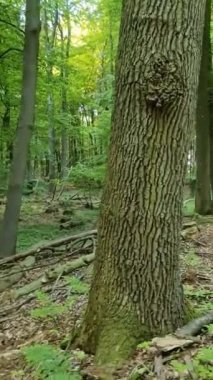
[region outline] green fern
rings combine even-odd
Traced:
[[[213,360],[213,345],[209,347],[207,347],[201,348],[198,353],[196,357],[198,360],[202,360],[211,361]]]
[[[208,363],[212,363],[213,355],[213,346],[209,346],[211,347],[205,347],[200,349],[197,354],[195,358],[193,358],[192,362],[193,366],[193,370],[198,378],[204,380],[209,380],[213,379],[213,371],[212,366]],[[171,363],[172,367],[181,375],[186,372],[189,368],[188,368],[187,364],[181,363],[183,362],[176,360],[172,360]]]
[[[151,341],[144,341],[144,342],[137,345],[138,350],[139,349],[143,349],[146,350],[150,347],[151,343]]]
[[[208,333],[211,335],[213,335],[213,324],[211,324],[207,326]]]
[[[187,365],[183,363],[180,361],[176,360],[172,360],[171,363],[172,366],[178,373],[183,374],[187,369]]]
[[[65,313],[68,309],[68,304],[57,304],[50,299],[48,295],[40,291],[36,293],[37,300],[38,300],[41,306],[32,310],[30,314],[34,318],[40,318],[44,319],[47,318],[54,319],[59,316]]]
[[[74,372],[70,365],[69,358],[65,353],[60,351],[52,346],[47,344],[36,344],[23,349],[22,351],[25,357],[26,362],[34,369],[35,373],[41,380],[45,379],[52,380],[81,380],[80,374]]]

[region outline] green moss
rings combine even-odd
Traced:
[[[99,366],[111,366],[115,367],[121,364],[132,355],[137,345],[142,339],[143,333],[138,321],[134,318],[129,318],[127,322],[126,320],[121,318],[121,320],[115,320],[107,321],[107,324],[103,325],[100,332],[98,342],[95,358],[96,364]]]

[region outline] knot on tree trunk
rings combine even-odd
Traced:
[[[183,75],[177,61],[173,58],[171,59],[167,57],[162,56],[154,59],[148,71],[145,76],[146,88],[146,96],[145,94],[146,103],[150,106],[158,108],[164,108],[172,105],[177,103],[184,95],[184,88],[185,88]]]

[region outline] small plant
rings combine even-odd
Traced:
[[[32,310],[30,315],[34,318],[47,318],[55,320],[57,317],[67,311],[67,305],[63,304],[64,305],[57,304],[52,301],[46,293],[39,291],[36,294],[37,299],[39,302],[41,306]]]
[[[211,324],[207,326],[208,333],[213,336],[213,324]]]
[[[144,341],[144,342],[137,345],[138,350],[139,349],[143,349],[146,350],[150,347],[151,343],[150,341]]]
[[[194,250],[190,250],[187,254],[185,258],[185,262],[187,266],[193,267],[197,267],[200,266],[201,262],[201,260],[196,254]]]
[[[211,310],[213,310],[213,305],[211,301],[212,296],[212,292],[210,290],[204,289],[194,289],[193,286],[187,285],[185,286],[184,287],[184,292],[188,299],[189,298],[193,303],[197,313],[200,315],[210,311]]]
[[[76,373],[73,369],[70,364],[69,358],[66,353],[62,352],[50,345],[46,344],[37,344],[24,348],[22,351],[26,361],[34,370],[36,376],[41,380],[45,379],[52,380],[81,380],[80,374]]]
[[[66,280],[67,284],[72,292],[80,294],[84,294],[88,293],[89,288],[87,284],[83,282],[76,277],[74,276],[70,276],[72,277],[66,277]]]
[[[42,319],[48,319],[56,322],[57,318],[63,314],[69,311],[74,304],[77,300],[77,295],[72,295],[62,304],[58,304],[52,301],[46,293],[39,291],[36,292],[36,297],[40,305],[40,306],[32,310],[30,314],[33,318]],[[66,277],[67,284],[71,291],[71,293],[84,294],[88,293],[88,289],[89,289],[88,285],[84,283],[74,276],[70,277]]]

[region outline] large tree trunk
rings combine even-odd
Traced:
[[[77,343],[87,351],[94,353],[98,364],[106,365],[119,363],[131,354],[137,343],[156,334],[163,334],[174,330],[183,323],[185,316],[184,298],[179,273],[180,232],[182,219],[183,188],[191,128],[195,122],[197,91],[205,8],[205,0],[176,0],[172,1],[125,0],[123,5],[116,73],[115,102],[112,123],[112,132],[106,186],[103,197],[94,274],[85,317]]]
[[[211,193],[211,211],[213,214],[213,76],[212,57],[212,49],[211,32],[211,28],[209,28],[209,97],[210,117],[210,126],[209,124],[210,130],[209,129],[210,137],[210,175]],[[209,0],[210,4],[211,8],[212,2],[213,1]]]
[[[6,206],[0,238],[0,256],[2,257],[14,254],[16,246],[18,223],[20,212],[22,195],[22,191],[25,174],[28,150],[32,134],[34,119],[34,113],[36,90],[37,68],[37,63],[39,44],[40,20],[40,0],[26,0],[26,15],[25,40],[23,62],[23,79],[21,105],[20,114],[14,147],[14,152],[10,175]]]
[[[211,208],[210,176],[210,144],[209,129],[210,125],[209,102],[209,69],[210,61],[209,63],[210,43],[209,39],[210,33],[211,5],[211,0],[207,0],[204,31],[203,40],[202,55],[200,75],[199,81],[197,113],[196,132],[196,161],[197,167],[196,180],[195,211],[200,214],[205,215],[209,213]]]

